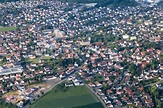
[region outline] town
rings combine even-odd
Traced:
[[[162,14],[161,9],[157,4],[152,7],[147,5],[127,6],[123,8],[119,7],[115,8],[101,7],[96,7],[96,3],[89,4],[79,3],[66,3],[58,1],[52,1],[46,0],[42,1],[32,0],[30,1],[22,1],[2,3],[0,5],[0,27],[15,27],[17,30],[8,30],[0,32],[0,95],[5,101],[5,102],[14,104],[19,107],[27,106],[31,103],[36,100],[49,91],[56,85],[64,82],[66,87],[86,85],[99,99],[107,108],[123,107],[126,106],[141,108],[161,108],[163,97],[163,77],[162,72],[163,66],[161,63],[161,44],[162,40],[161,37],[163,28]],[[14,90],[17,93],[8,95],[6,95]]]

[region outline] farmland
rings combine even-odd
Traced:
[[[52,89],[52,91],[51,91],[46,94],[41,98],[38,100],[33,104],[32,104],[30,108],[76,108],[89,105],[97,103],[100,106],[97,99],[96,98],[85,86],[80,86],[78,87],[71,87],[69,88],[65,91],[57,91],[56,93],[56,88]],[[98,108],[102,108],[104,107],[100,107]],[[86,106],[85,108],[87,108]]]

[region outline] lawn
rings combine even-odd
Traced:
[[[47,56],[42,56],[41,58],[45,60],[49,60],[53,57]]]
[[[30,108],[70,108],[83,106],[96,103],[98,102],[97,98],[84,86],[81,86],[77,87],[72,87],[68,88],[68,90],[64,92],[63,91],[55,92],[55,88],[46,94],[41,98],[38,100],[33,104],[32,104]]]
[[[5,31],[13,31],[17,29],[17,28],[13,26],[9,27],[4,27],[0,26],[0,32]]]
[[[39,62],[39,58],[35,58],[31,59],[28,59],[28,62],[37,63]]]
[[[49,56],[44,56],[35,58],[31,59],[28,59],[28,61],[34,63],[38,63],[40,58],[46,60],[50,60],[52,58]]]
[[[2,60],[1,62],[0,60],[0,66],[4,65],[3,64]]]

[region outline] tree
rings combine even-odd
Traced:
[[[137,74],[137,70],[138,68],[135,64],[131,64],[130,66],[129,64],[129,71],[130,71],[132,75],[136,75]]]

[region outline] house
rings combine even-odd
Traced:
[[[91,83],[87,84],[91,87],[95,87],[95,84]]]
[[[60,72],[59,74],[59,78],[63,79],[63,78],[67,77],[66,76],[64,72]]]
[[[96,87],[102,87],[102,84],[97,81],[95,83]]]
[[[70,70],[66,71],[67,72],[65,73],[69,75],[74,72],[74,69],[68,69]]]

